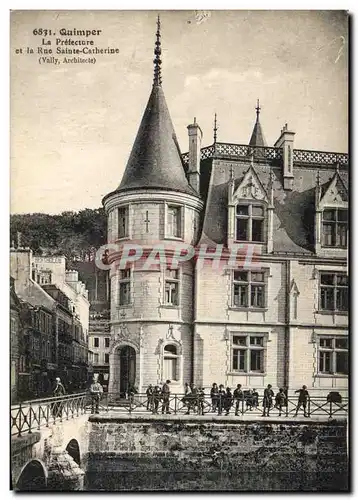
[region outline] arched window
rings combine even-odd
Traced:
[[[171,344],[169,344],[164,347],[163,371],[163,380],[168,380],[174,381],[179,379],[179,372],[177,347]]]

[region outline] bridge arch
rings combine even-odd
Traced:
[[[24,466],[21,471],[15,487],[16,491],[37,491],[46,490],[47,486],[48,473],[47,469],[42,461],[38,459],[33,459],[28,462]]]
[[[66,450],[68,453],[79,466],[81,465],[81,461],[80,448],[79,444],[77,440],[73,438],[68,443],[66,447]]]

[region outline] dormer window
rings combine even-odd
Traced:
[[[240,241],[263,242],[264,240],[264,207],[259,204],[239,204],[236,208],[236,240]]]
[[[347,248],[347,241],[348,219],[348,211],[349,210],[345,209],[330,208],[323,211],[322,220],[322,240],[323,246],[332,247]]]

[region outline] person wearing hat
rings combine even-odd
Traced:
[[[153,411],[152,409],[153,414],[158,414],[158,410],[159,404],[161,397],[161,390],[159,386],[157,385],[156,385],[153,390]]]
[[[53,396],[57,398],[66,394],[66,391],[59,377],[56,377],[56,385],[53,391]],[[54,417],[62,417],[63,407],[63,403],[60,401],[55,401],[52,406],[52,413]]]
[[[167,381],[163,384],[162,391],[162,414],[167,413],[165,414],[170,414],[169,408],[170,390],[169,384],[172,382],[169,380],[165,380]]]
[[[308,416],[306,411],[307,403],[309,399],[309,394],[307,390],[307,386],[303,384],[302,389],[300,389],[295,391],[295,395],[297,393],[299,394],[298,399],[295,416],[297,416],[300,408],[302,405],[304,412],[304,417]]]
[[[93,377],[93,382],[90,387],[91,399],[91,405],[92,403],[91,412],[93,415],[94,411],[97,415],[99,412],[99,402],[103,393],[103,389],[102,385],[98,382],[97,378]]]

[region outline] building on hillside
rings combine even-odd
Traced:
[[[89,316],[89,322],[88,345],[91,352],[91,367],[93,370],[93,374],[97,376],[99,381],[103,386],[105,390],[108,388],[109,372],[109,351],[110,329],[109,322],[110,318],[109,305],[109,299],[110,295],[109,288],[109,274],[107,270],[103,270],[97,267],[95,261],[95,253],[92,252],[87,261],[76,261],[70,265],[75,269],[88,290],[88,298],[90,303]]]
[[[21,303],[15,292],[14,285],[14,279],[10,276],[10,376],[11,398],[12,403],[16,402],[18,398],[19,384],[19,373],[22,366],[24,357],[23,340],[23,326],[21,318]]]
[[[182,392],[184,383],[192,381],[209,388],[214,381],[234,388],[238,383],[262,391],[269,382],[275,390],[284,386],[294,391],[306,383],[309,390],[322,394],[335,390],[344,394],[348,387],[348,287],[347,264],[348,208],[348,154],[295,149],[295,132],[285,124],[274,145],[268,146],[264,138],[259,104],[256,109],[256,120],[251,138],[244,144],[219,143],[215,124],[213,144],[202,148],[202,132],[196,120],[188,126],[189,152],[181,155],[162,87],[159,24],[155,52],[153,87],[124,174],[118,188],[104,197],[103,202],[108,218],[108,242],[118,245],[118,251],[110,251],[111,315],[110,380],[109,391],[124,394],[132,384],[144,392],[148,383],[157,384],[171,378],[171,392]],[[163,245],[167,264],[147,270],[141,261],[134,261],[124,269],[119,266],[124,244],[141,244],[147,254],[159,243]],[[223,248],[219,267],[210,256],[203,267],[196,259],[187,260],[177,269],[169,264],[177,245],[187,245],[210,249],[213,255]],[[244,254],[255,256],[247,265],[229,259],[239,247]]]
[[[23,372],[21,390],[21,399],[27,399],[51,394],[57,375],[61,378],[66,388],[70,392],[84,389],[88,381],[88,347],[80,316],[76,309],[71,287],[66,288],[64,284],[60,287],[55,284],[58,280],[56,276],[56,269],[53,274],[50,269],[47,277],[38,272],[38,267],[34,266],[32,250],[24,248],[11,248],[10,253],[10,264],[11,274],[14,279],[15,290],[23,305],[23,317],[25,332],[26,355]],[[82,285],[79,293],[86,300]],[[61,290],[65,288],[71,297]],[[59,256],[58,261],[64,259]],[[86,317],[85,312],[82,317]]]

